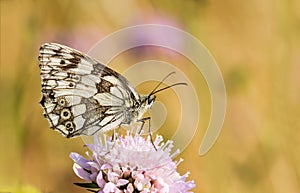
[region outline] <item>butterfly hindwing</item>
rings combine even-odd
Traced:
[[[118,73],[84,54],[80,52],[65,46],[53,43],[46,43],[40,47],[39,64],[41,72],[42,86],[42,95],[41,104],[44,110],[44,114],[53,129],[57,130],[67,137],[71,137],[82,134],[91,135],[99,131],[105,131],[113,129],[117,127],[123,123],[126,117],[124,113],[126,105],[132,105],[139,100],[139,95],[126,79]]]

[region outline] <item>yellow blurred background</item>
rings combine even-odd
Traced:
[[[38,103],[41,96],[39,70],[37,60],[39,47],[42,43],[53,41],[68,45],[84,52],[88,51],[95,43],[116,30],[133,25],[147,23],[156,23],[172,25],[190,33],[202,41],[214,56],[224,77],[227,93],[227,113],[222,132],[213,148],[203,157],[198,156],[198,149],[208,123],[210,111],[209,106],[209,97],[203,96],[204,100],[199,101],[203,108],[199,129],[193,141],[180,156],[185,159],[178,169],[180,173],[191,172],[189,179],[195,180],[196,186],[194,193],[300,193],[300,75],[300,1],[295,0],[283,1],[275,0],[255,1],[227,0],[223,1],[211,0],[197,0],[181,1],[177,0],[153,1],[94,1],[75,0],[71,1],[33,1],[1,0],[1,75],[0,150],[0,192],[24,192],[63,193],[86,192],[71,183],[80,181],[72,171],[72,162],[69,158],[69,153],[73,151],[83,154],[86,150],[81,139],[65,139],[50,129],[48,123],[42,116],[42,110]],[[193,75],[193,69],[184,69],[193,81],[197,75]],[[207,92],[201,90],[197,93]],[[171,136],[166,132],[165,136]]]

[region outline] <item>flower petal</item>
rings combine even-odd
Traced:
[[[74,163],[73,168],[74,173],[79,177],[82,179],[89,181],[91,180],[90,175],[87,171],[80,166],[78,164]]]
[[[117,186],[124,186],[124,185],[128,184],[129,181],[125,179],[119,179],[117,182]]]
[[[109,171],[108,174],[108,180],[111,182],[116,183],[118,179],[119,175],[117,173]]]
[[[103,189],[106,183],[104,179],[103,178],[102,172],[100,171],[96,179],[96,182],[101,189]]]
[[[103,189],[103,192],[106,193],[114,193],[116,189],[116,185],[114,183],[110,182],[106,183]]]
[[[76,163],[81,166],[85,168],[89,167],[87,163],[88,161],[87,159],[77,153],[73,152],[70,153],[70,158]]]
[[[100,169],[102,170],[111,169],[113,167],[109,164],[103,164]]]
[[[133,193],[134,189],[133,185],[131,184],[133,183],[129,183],[127,186],[126,193]]]

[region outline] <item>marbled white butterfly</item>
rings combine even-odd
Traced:
[[[146,120],[150,117],[142,118],[144,114],[153,104],[156,98],[154,94],[161,91],[176,85],[187,85],[184,83],[179,83],[158,89],[162,82],[156,86],[150,94],[144,96],[136,92],[134,88],[127,79],[115,71],[100,63],[94,59],[74,49],[55,43],[46,43],[40,47],[39,62],[40,72],[42,83],[42,98],[40,103],[44,110],[44,116],[49,121],[51,128],[58,131],[64,136],[68,138],[80,135],[92,135],[99,131],[105,132],[116,128],[122,125],[129,125],[135,122],[142,122],[142,126]],[[170,73],[166,78],[173,73]]]

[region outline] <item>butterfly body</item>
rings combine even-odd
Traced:
[[[62,135],[69,138],[80,135],[92,135],[99,131],[104,132],[114,129],[122,125],[128,125],[141,120],[145,112],[152,106],[155,99],[155,95],[141,95],[136,92],[134,88],[127,79],[118,73],[88,56],[80,52],[69,47],[54,43],[47,43],[41,46],[39,58],[40,73],[42,81],[42,98],[40,103],[44,110],[44,115],[49,122],[52,129],[59,131]]]

